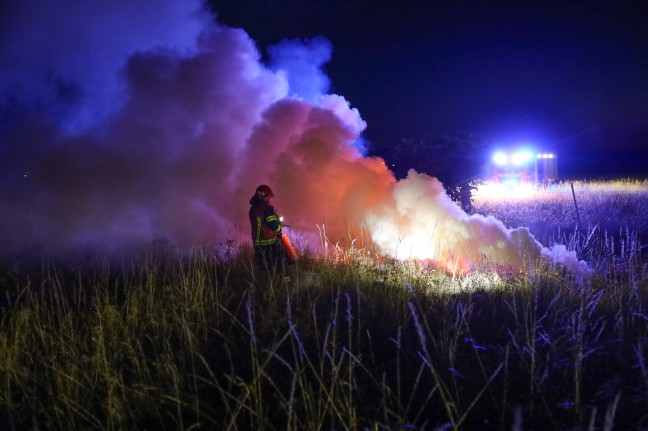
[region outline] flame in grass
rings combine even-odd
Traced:
[[[388,254],[402,260],[411,259],[436,261],[450,273],[465,273],[475,269],[492,268],[519,268],[543,255],[543,247],[526,228],[508,229],[498,220],[492,217],[477,214],[468,215],[446,194],[442,185],[436,178],[410,171],[407,178],[395,183],[392,189],[393,206],[383,205],[366,211],[365,217],[373,241]]]

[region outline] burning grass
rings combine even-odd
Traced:
[[[244,249],[235,259],[225,260],[205,251],[188,256],[160,255],[136,261],[127,267],[105,264],[97,268],[71,270],[47,264],[37,273],[18,269],[3,271],[3,315],[0,327],[0,421],[10,429],[282,429],[565,429],[573,427],[637,429],[648,427],[644,406],[648,403],[648,273],[639,246],[634,254],[613,259],[607,271],[582,280],[542,262],[522,274],[505,276],[489,273],[455,276],[419,264],[385,260],[371,265],[360,250],[342,260],[305,257],[293,273],[293,284],[283,286],[272,275],[255,272]]]

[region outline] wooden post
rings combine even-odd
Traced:
[[[579,213],[579,209],[577,203],[574,190],[573,182],[570,182],[572,194],[576,212],[578,227],[578,228],[581,233],[583,232],[582,229],[580,217]]]

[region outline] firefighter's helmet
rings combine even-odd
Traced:
[[[260,196],[262,198],[266,199],[266,200],[274,196],[274,194],[272,190],[269,186],[264,184],[257,187],[256,191],[256,195]]]

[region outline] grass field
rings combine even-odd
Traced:
[[[648,180],[619,179],[615,181],[584,181],[564,182],[540,187],[528,186],[513,188],[490,183],[479,185],[473,194],[473,205],[476,212],[493,215],[510,227],[527,226],[541,239],[549,239],[565,233],[570,234],[579,226],[582,234],[595,230],[619,236],[620,231],[631,231],[645,237],[648,231]]]
[[[628,180],[611,183],[574,183],[582,229],[577,232],[571,189],[535,190],[535,197],[497,199],[487,194],[475,196],[475,211],[494,215],[510,226],[529,225],[543,243],[560,239],[591,265],[591,275],[574,274],[546,262],[536,262],[518,274],[478,273],[455,276],[421,263],[380,259],[368,250],[345,250],[344,261],[310,254],[290,269],[293,282],[283,285],[277,276],[254,269],[249,248],[244,245],[229,260],[205,249],[182,255],[167,247],[125,263],[107,259],[92,266],[73,266],[45,261],[35,267],[4,262],[0,275],[2,314],[0,333],[0,429],[17,429],[320,430],[648,430],[648,268],[641,240],[648,231],[644,214],[648,201],[647,184]]]

